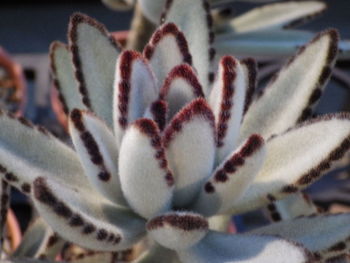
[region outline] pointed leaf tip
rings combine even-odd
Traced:
[[[207,220],[203,217],[201,215],[187,212],[174,212],[162,215],[161,215],[154,218],[149,221],[146,226],[152,237],[160,244],[168,248],[177,250],[178,249],[185,249],[192,246],[200,241],[206,234],[208,230],[208,224]]]

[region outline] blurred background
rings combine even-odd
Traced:
[[[83,12],[105,24],[110,31],[121,31],[129,28],[132,17],[132,11],[121,12],[113,11],[104,6],[99,0],[77,0],[73,1],[61,0],[32,1],[28,0],[1,0],[0,7],[0,46],[8,52],[14,61],[22,65],[25,75],[25,82],[28,88],[28,100],[24,110],[24,115],[35,123],[44,125],[54,133],[64,139],[65,133],[57,121],[52,111],[49,97],[51,85],[49,74],[49,68],[48,51],[50,43],[55,40],[66,42],[67,25],[70,15],[74,12]],[[349,174],[346,169],[341,171],[337,171],[325,177],[308,190],[319,205],[328,210],[334,204],[347,207],[350,203],[350,191]],[[320,17],[301,27],[316,32],[332,27],[339,29],[342,39],[350,39],[350,5],[349,0],[333,0],[328,2],[328,11]],[[350,73],[350,61],[340,61],[337,66],[343,70],[345,82],[340,82],[333,79],[327,87],[324,95],[316,111],[317,114],[346,110],[350,110],[350,89],[349,85]],[[24,197],[16,193],[12,205],[20,218],[26,218],[30,213],[30,208],[26,205]],[[236,3],[233,10],[237,15],[253,7],[255,4],[244,4]],[[254,221],[253,217],[249,219]]]

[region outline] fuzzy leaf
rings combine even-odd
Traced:
[[[115,87],[113,116],[114,120],[114,129],[117,139],[118,144],[120,144],[125,130],[128,124],[143,116],[149,104],[150,104],[157,98],[158,90],[154,76],[147,61],[143,58],[141,54],[134,51],[123,51],[118,59],[116,69]]]
[[[176,252],[156,244],[154,244],[151,248],[144,252],[140,257],[136,259],[133,263],[149,263],[160,262],[175,263],[179,263],[179,261]]]
[[[89,108],[112,127],[113,121],[111,109],[113,105],[113,85],[115,68],[115,64],[120,51],[119,45],[115,42],[114,38],[110,36],[104,25],[89,17],[79,13],[75,13],[70,20],[68,37],[70,50],[72,51],[75,74],[79,84],[79,90],[83,98],[84,105]]]
[[[303,189],[318,179],[326,172],[331,169],[333,163],[341,159],[348,151],[350,147],[350,116],[347,114],[335,114],[331,115],[325,115],[311,120],[267,141],[266,146],[267,156],[263,166],[259,173],[241,199],[235,204],[232,212],[236,213],[250,210],[265,205],[268,201],[272,201],[283,198],[287,195]]]
[[[193,205],[193,209],[206,216],[212,216],[218,213],[223,213],[232,208],[232,206],[235,202],[244,192],[246,190],[257,174],[262,165],[265,158],[265,153],[264,140],[258,135],[252,135],[217,168],[212,175],[204,185],[201,190],[199,197]]]
[[[210,82],[209,84],[210,63],[215,55],[215,51],[211,46],[214,40],[214,35],[211,30],[213,21],[210,12],[210,6],[206,0],[172,0],[167,2],[166,9],[162,17],[162,22],[173,22],[182,30],[188,42],[190,52],[193,56],[193,65],[198,74],[198,78],[203,87],[203,90],[206,95],[209,94]]]
[[[39,217],[29,226],[24,235],[18,248],[13,252],[12,257],[21,257],[36,258],[44,252],[46,248],[46,245],[50,237],[53,233],[52,231],[43,220]]]
[[[16,119],[13,115],[4,112],[0,112],[0,131],[1,135],[0,144],[0,176],[9,183],[25,193],[30,193],[31,189],[31,185],[37,175],[44,174],[49,177],[58,177],[67,182],[74,185],[87,183],[83,175],[83,170],[79,163],[78,157],[72,149],[61,142],[53,136],[46,130],[41,127],[34,126],[28,121],[21,117]]]
[[[206,234],[208,230],[208,224],[207,220],[203,217],[201,215],[189,212],[172,212],[155,217],[147,223],[147,229],[152,238],[164,247],[175,250],[180,250],[187,249],[192,246],[199,242]]]
[[[77,80],[75,79],[72,58],[67,46],[63,43],[56,41],[51,44],[50,49],[50,53],[51,71],[54,85],[58,92],[60,101],[63,107],[64,112],[67,114],[74,108],[84,109],[87,107],[83,104],[81,95],[79,92]]]
[[[338,35],[336,31],[332,30],[328,30],[320,34],[306,46],[301,48],[295,57],[289,60],[276,77],[270,83],[265,89],[262,95],[257,99],[253,103],[246,114],[242,124],[241,133],[241,139],[256,131],[265,138],[284,131],[298,122],[305,120],[312,113],[312,109],[321,96],[324,87],[330,75],[337,53],[337,45]]]
[[[244,72],[238,60],[237,60],[230,56],[225,56],[220,61],[218,74],[212,90],[209,97],[209,103],[214,114],[215,118],[217,134],[217,154],[216,162],[219,163],[228,156],[236,146],[239,135],[239,130],[242,119],[247,85]]]
[[[136,0],[102,0],[103,3],[110,8],[117,11],[124,10],[128,10],[132,8],[135,3]]]
[[[326,4],[319,1],[288,1],[290,2],[279,3],[275,3],[255,8],[233,19],[230,24],[235,32],[242,32],[257,31],[267,29],[276,29],[290,27],[303,23],[322,13],[326,8]]]
[[[119,162],[121,183],[124,194],[129,204],[137,213],[146,218],[149,218],[170,209],[172,196],[174,187],[174,179],[172,174],[168,168],[167,160],[161,140],[160,132],[155,122],[149,119],[139,119],[127,130],[121,145]]]
[[[81,163],[84,168],[85,174],[90,183],[104,196],[111,201],[121,205],[126,205],[121,188],[118,170],[118,148],[115,141],[115,138],[110,130],[105,123],[93,114],[91,112],[75,109],[70,113],[69,129],[72,140]]]
[[[342,252],[344,253],[346,248],[346,241],[350,235],[350,227],[349,222],[350,218],[350,214],[331,214],[327,215],[324,215],[304,217],[272,224],[252,231],[253,234],[259,234],[278,235],[284,238],[298,242],[304,245],[308,249],[313,252],[321,252],[326,250]]]
[[[217,37],[214,46],[217,51],[218,57],[230,54],[242,57],[252,56],[256,58],[270,60],[273,58],[284,58],[293,55],[299,47],[303,45],[312,39],[313,35],[311,32],[296,30],[263,30],[261,31],[242,33],[232,33],[232,32],[220,34]]]
[[[151,21],[155,24],[157,25],[159,23],[161,15],[167,1],[168,0],[139,0],[138,3],[139,3],[142,10],[142,13]]]
[[[83,247],[90,249],[104,251],[114,251],[128,248],[141,238],[144,232],[144,221],[130,211],[116,206],[108,201],[88,187],[78,187],[67,184],[61,181],[48,179],[49,178],[39,177],[34,181],[34,203],[40,214],[53,229],[55,231],[59,232],[62,237]]]
[[[188,263],[242,263],[255,263],[268,262],[291,263],[309,262],[310,258],[310,254],[302,247],[291,242],[285,240],[278,237],[259,235],[226,234],[212,231],[210,231],[205,238],[194,246],[187,250],[177,251],[181,262]]]
[[[160,98],[164,100],[168,101],[169,109],[169,120],[185,105],[194,99],[198,97],[204,97],[204,92],[203,94],[202,88],[193,69],[187,64],[182,64],[173,68],[165,80],[163,85],[160,91]]]
[[[229,225],[231,221],[231,215],[218,215],[208,218],[209,225],[209,229],[212,230],[226,233],[228,230]]]
[[[292,194],[283,199],[279,200],[268,205],[268,209],[270,213],[272,220],[276,221],[292,219],[296,218],[300,216],[307,216],[318,213],[318,209],[317,208],[310,198],[310,197],[303,193],[299,192],[298,193]]]
[[[6,222],[7,216],[7,212],[9,207],[10,193],[10,188],[9,184],[5,181],[4,180],[0,180],[0,255],[2,254],[4,235],[4,230]]]
[[[184,35],[175,24],[171,23],[167,23],[157,29],[144,49],[143,54],[148,60],[153,70],[158,81],[158,85],[162,86],[166,78],[171,70],[176,66],[185,63],[192,65],[192,57],[190,53],[187,41]]]
[[[169,163],[169,169],[174,173],[175,180],[174,206],[183,207],[190,204],[197,195],[203,182],[209,177],[213,167],[215,156],[215,136],[214,117],[209,107],[203,98],[194,101],[185,107],[177,114],[174,117],[164,132],[164,144]]]

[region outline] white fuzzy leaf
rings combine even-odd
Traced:
[[[251,56],[257,59],[271,60],[271,58],[284,58],[288,56],[292,56],[297,50],[301,46],[308,42],[314,36],[312,32],[297,30],[264,30],[260,31],[243,33],[231,33],[233,32],[218,34],[214,46],[217,51],[217,56],[220,57],[229,54],[241,57]]]
[[[198,74],[198,78],[202,85],[204,93],[207,95],[209,92],[210,85],[209,81],[210,63],[214,57],[215,51],[211,46],[214,40],[214,35],[211,30],[213,21],[210,12],[210,6],[206,0],[172,0],[167,3],[166,10],[162,17],[162,21],[175,23],[183,32],[188,42],[190,52],[193,56],[193,65]]]
[[[328,30],[320,34],[306,46],[301,48],[299,52],[284,66],[280,72],[266,88],[261,96],[254,101],[246,114],[242,124],[241,133],[241,140],[253,132],[257,132],[266,138],[284,131],[298,122],[306,119],[312,112],[312,108],[321,96],[324,87],[330,75],[337,53],[337,43],[338,35],[336,31],[332,30]]]
[[[267,29],[274,29],[290,27],[304,22],[318,15],[323,12],[326,8],[326,4],[322,2],[318,1],[290,1],[288,2],[271,4],[260,7],[255,8],[233,19],[230,24],[236,32],[245,32],[262,30]]]
[[[147,223],[147,229],[151,237],[155,240],[161,245],[167,248],[175,250],[181,250],[186,249],[194,245],[200,241],[206,234],[208,230],[208,224],[207,220],[203,217],[201,215],[189,212],[172,212],[155,217]]]
[[[204,97],[204,92],[203,94],[202,88],[192,67],[187,64],[182,64],[173,68],[165,80],[163,85],[160,91],[160,97],[168,102],[169,108],[169,119],[171,119],[181,108],[194,99],[198,97]]]
[[[87,182],[83,174],[83,170],[80,165],[78,157],[72,149],[61,142],[47,131],[41,127],[37,127],[33,125],[28,121],[21,117],[16,119],[13,115],[4,112],[0,112],[0,131],[1,135],[0,144],[0,176],[12,185],[26,193],[30,192],[31,185],[35,178],[40,174],[44,174],[49,177],[58,177],[73,185],[78,184],[86,184]]]
[[[48,224],[64,238],[81,246],[90,249],[104,251],[114,251],[128,248],[141,238],[144,233],[144,221],[129,210],[118,207],[108,201],[101,196],[89,187],[73,186],[69,185],[64,182],[56,180],[52,180],[42,177],[38,177],[34,182],[34,203],[40,214]]]
[[[332,167],[332,164],[341,159],[348,151],[350,147],[350,116],[347,114],[336,114],[332,115],[325,115],[309,121],[267,141],[266,146],[267,156],[263,166],[258,175],[240,200],[235,204],[232,212],[241,212],[250,210],[266,204],[270,201],[283,198],[287,195],[303,189],[319,178]]]
[[[19,246],[13,253],[11,257],[22,257],[35,258],[42,254],[46,250],[46,245],[50,237],[53,233],[52,231],[43,220],[39,217],[29,226],[24,235]]]
[[[258,263],[267,262],[290,263],[302,263],[309,262],[310,254],[302,247],[293,243],[278,237],[259,235],[226,234],[212,231],[210,231],[205,238],[197,244],[187,250],[178,251],[179,259],[184,263]]]
[[[158,92],[158,88],[156,85],[155,79],[147,61],[143,58],[141,54],[134,51],[125,51],[120,54],[117,63],[116,70],[114,100],[113,116],[114,120],[114,131],[116,135],[118,144],[120,144],[127,125],[137,119],[143,116],[148,106],[157,98]]]
[[[144,57],[148,59],[158,81],[158,85],[162,86],[166,78],[171,70],[176,66],[185,63],[192,64],[192,57],[189,50],[188,44],[184,35],[175,24],[171,23],[167,23],[158,28],[152,36],[149,42],[144,49],[143,53]]]
[[[204,185],[201,190],[199,197],[194,204],[192,208],[205,216],[212,216],[219,213],[224,213],[231,208],[244,192],[246,190],[257,174],[262,165],[265,158],[265,151],[264,140],[258,135],[252,135],[217,168],[212,175]]]
[[[104,25],[89,17],[79,13],[75,13],[70,20],[68,37],[70,50],[72,51],[75,74],[79,84],[79,90],[83,98],[83,103],[105,121],[112,127],[113,121],[111,109],[113,108],[113,84],[115,68],[115,64],[120,51],[119,45],[115,42],[114,38],[110,36]]]
[[[150,218],[160,213],[170,209],[173,191],[174,179],[172,174],[169,170],[163,146],[161,142],[160,132],[155,122],[149,119],[139,119],[131,125],[125,134],[120,151],[119,166],[121,185],[126,199],[135,212],[146,218]]]
[[[159,23],[161,16],[163,10],[167,1],[168,0],[139,0],[138,3],[139,3],[142,10],[142,13],[151,21],[155,24],[157,25]]]
[[[115,138],[110,130],[105,123],[91,112],[75,109],[70,113],[69,127],[69,131],[75,148],[88,180],[101,194],[113,202],[122,205],[126,204],[121,188],[118,171],[118,149]]]
[[[304,245],[308,249],[313,252],[334,251],[343,252],[344,254],[346,247],[346,242],[350,235],[350,226],[349,222],[350,218],[350,214],[330,214],[326,215],[303,217],[292,220],[283,221],[278,223],[271,224],[254,230],[250,233],[257,234],[278,235],[284,238],[298,242]]]
[[[318,209],[317,208],[310,198],[310,197],[303,193],[299,192],[294,194],[289,195],[283,199],[279,200],[268,205],[268,209],[270,213],[272,220],[276,221],[292,219],[296,218],[300,216],[307,216],[318,213]]]
[[[244,72],[238,60],[230,56],[225,56],[220,61],[218,73],[215,83],[209,97],[209,103],[214,114],[215,118],[217,134],[217,154],[216,159],[217,163],[222,163],[220,162],[228,156],[236,146],[239,136],[239,130],[243,114],[247,85]]]
[[[50,49],[50,53],[51,71],[53,79],[53,83],[59,94],[59,98],[61,103],[64,111],[67,115],[73,108],[85,109],[86,107],[83,103],[81,94],[79,93],[78,84],[77,80],[75,79],[72,58],[67,46],[63,43],[56,41],[51,44]]]
[[[169,167],[175,178],[174,206],[183,207],[190,204],[200,191],[200,188],[204,182],[210,175],[213,167],[215,156],[215,136],[214,117],[209,107],[204,99],[200,98],[195,100],[184,108],[177,114],[174,117],[164,132],[164,144],[169,163]]]

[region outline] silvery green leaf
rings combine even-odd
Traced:
[[[170,169],[173,173],[175,180],[175,190],[173,202],[175,206],[181,207],[185,207],[191,204],[199,192],[201,186],[210,175],[215,161],[215,152],[216,146],[215,141],[215,127],[213,114],[205,100],[200,97],[189,104],[176,114],[167,127],[164,132],[163,139],[165,150],[168,160]]]
[[[316,37],[308,44],[300,49],[298,53],[288,61],[278,74],[275,75],[259,97],[253,103],[245,115],[241,128],[241,140],[253,133],[259,133],[265,138],[269,138],[272,134],[277,134],[284,131],[298,122],[305,120],[312,114],[312,110],[322,94],[325,85],[330,76],[337,54],[338,33],[334,30],[328,30],[320,34]]]
[[[169,106],[169,111],[168,118],[171,119],[181,108],[194,99],[198,97],[205,97],[201,86],[198,80],[195,72],[193,68],[187,64],[181,64],[181,65],[174,67],[170,72],[165,80],[163,85],[160,91],[160,98],[167,101]]]
[[[289,195],[283,199],[279,200],[268,205],[268,210],[270,214],[271,219],[275,221],[285,220],[292,219],[296,218],[300,216],[307,216],[318,213],[318,210],[316,206],[312,201],[308,195],[300,192],[293,194]]]
[[[0,176],[9,183],[17,188],[27,194],[31,192],[31,184],[38,175],[43,174],[51,178],[58,177],[67,182],[74,185],[87,183],[83,175],[83,170],[79,163],[78,157],[74,151],[56,138],[43,128],[35,126],[25,119],[21,117],[17,118],[9,113],[0,112],[0,131],[1,135],[0,142],[0,164],[1,172]]]
[[[201,215],[186,211],[180,212],[175,211],[164,214],[162,214],[148,221],[147,226],[147,230],[152,238],[157,242],[164,247],[174,250],[182,250],[187,249],[191,247],[197,243],[207,234],[208,230],[208,223],[206,219]]]
[[[186,63],[190,65],[192,64],[192,56],[189,49],[187,40],[184,35],[175,24],[171,23],[166,23],[158,28],[153,34],[149,42],[145,47],[143,51],[143,55],[149,62],[155,74],[159,88],[163,85],[166,78],[171,70],[175,67],[182,64]]]
[[[214,114],[217,133],[217,150],[216,163],[220,164],[222,160],[226,158],[232,151],[236,147],[239,136],[239,131],[242,119],[247,88],[246,77],[239,61],[230,56],[224,56],[220,61],[217,76],[209,96],[209,103]]]
[[[49,225],[65,239],[89,249],[103,251],[113,251],[122,250],[130,247],[142,237],[145,229],[143,220],[129,210],[117,206],[113,204],[93,190],[88,186],[76,186],[68,184],[60,180],[56,180],[43,177],[38,177],[34,182],[34,203],[40,214]]]
[[[326,8],[326,4],[319,1],[287,1],[289,2],[275,3],[255,8],[233,19],[230,24],[235,32],[246,32],[263,30],[268,29],[276,29],[290,27],[304,22],[323,12]]]
[[[175,251],[171,250],[161,246],[161,245],[154,244],[151,248],[146,251],[138,258],[132,263],[150,263],[159,262],[176,263],[180,263],[180,262]]]
[[[103,3],[108,7],[114,10],[128,10],[132,8],[136,1],[137,0],[102,0]]]
[[[340,113],[321,116],[304,123],[291,129],[286,132],[271,138],[266,142],[266,148],[267,154],[264,164],[248,189],[238,201],[233,206],[231,212],[236,213],[252,210],[267,204],[268,202],[283,198],[287,195],[303,189],[317,180],[325,173],[331,169],[333,164],[339,160],[349,151],[350,145],[350,116],[345,113]]]
[[[206,216],[211,216],[224,213],[231,209],[237,201],[253,181],[264,161],[266,152],[263,138],[258,135],[252,135],[218,166],[209,179],[205,183],[201,189],[199,196],[192,206],[193,210],[198,212]]]
[[[151,21],[155,24],[157,25],[159,23],[163,9],[165,8],[165,3],[166,5],[167,0],[139,0],[138,3],[139,3],[143,14]]]
[[[51,71],[53,79],[53,83],[59,94],[59,99],[61,103],[66,114],[69,114],[70,111],[75,108],[84,109],[86,108],[82,101],[82,97],[79,92],[77,79],[75,79],[72,58],[67,46],[63,43],[56,41],[51,44],[50,49],[50,61]]]
[[[255,58],[263,58],[271,59],[271,57],[276,58],[290,56],[294,54],[298,48],[308,42],[314,36],[311,32],[296,30],[263,30],[263,31],[240,33],[223,33],[218,35],[214,44],[218,57],[229,54],[242,57],[251,56]]]
[[[89,111],[82,111],[75,109],[70,113],[69,124],[69,131],[76,151],[80,159],[80,161],[88,180],[95,188],[99,192],[108,199],[117,204],[122,205],[126,205],[121,188],[118,170],[118,158],[119,154],[117,144],[114,136],[111,130],[104,122]]]
[[[139,119],[129,126],[126,132],[121,145],[119,161],[119,168],[121,184],[124,195],[131,208],[140,215],[146,218],[152,217],[160,213],[170,210],[174,187],[174,179],[172,174],[168,167],[167,158],[161,141],[160,132],[155,122],[149,119]]]
[[[172,22],[176,24],[184,34],[187,40],[190,53],[193,55],[193,66],[196,70],[198,74],[198,78],[203,87],[203,90],[206,95],[209,93],[209,76],[211,69],[210,64],[215,55],[215,50],[211,47],[214,40],[214,34],[211,29],[212,27],[212,18],[210,14],[210,6],[206,0],[175,0],[167,2],[166,10],[163,15],[162,21],[167,22]]]
[[[115,86],[113,108],[114,130],[116,138],[116,142],[120,145],[123,135],[128,124],[143,116],[149,104],[156,100],[159,89],[157,86],[155,78],[148,62],[141,54],[134,51],[123,51],[120,55],[117,61],[115,82],[114,87]]]
[[[113,106],[113,92],[114,88],[113,84],[115,71],[115,66],[117,58],[120,52],[119,46],[108,32],[104,26],[95,20],[83,14],[77,13],[72,16],[70,20],[68,38],[69,36],[69,47],[72,52],[75,76],[78,81],[78,87],[83,99],[82,100],[85,106],[93,111],[111,127],[113,123],[112,113],[111,110]]]
[[[291,263],[302,263],[311,262],[311,255],[306,249],[296,243],[285,240],[279,237],[264,235],[228,234],[211,231],[209,231],[207,235],[199,242],[195,245],[185,250],[178,251],[179,259],[184,263],[257,263],[268,262]]]
[[[46,247],[48,242],[50,238],[53,234],[53,232],[48,226],[41,218],[37,218],[31,224],[26,231],[22,239],[20,244],[11,256],[16,258],[17,257],[21,257],[36,258],[45,252]]]
[[[6,222],[7,216],[7,212],[9,207],[10,193],[10,186],[6,181],[2,180],[0,180],[0,255],[1,257],[3,246],[4,234],[4,230]]]
[[[350,218],[350,214],[347,213],[343,214],[333,214],[315,215],[306,217],[302,217],[292,220],[283,221],[278,223],[271,224],[267,226],[256,229],[251,232],[253,234],[257,234],[278,235],[284,238],[295,241],[303,245],[312,252],[316,252],[322,255],[332,254],[333,256],[337,254],[339,255],[346,252],[350,245],[349,238],[350,226],[349,222]]]

